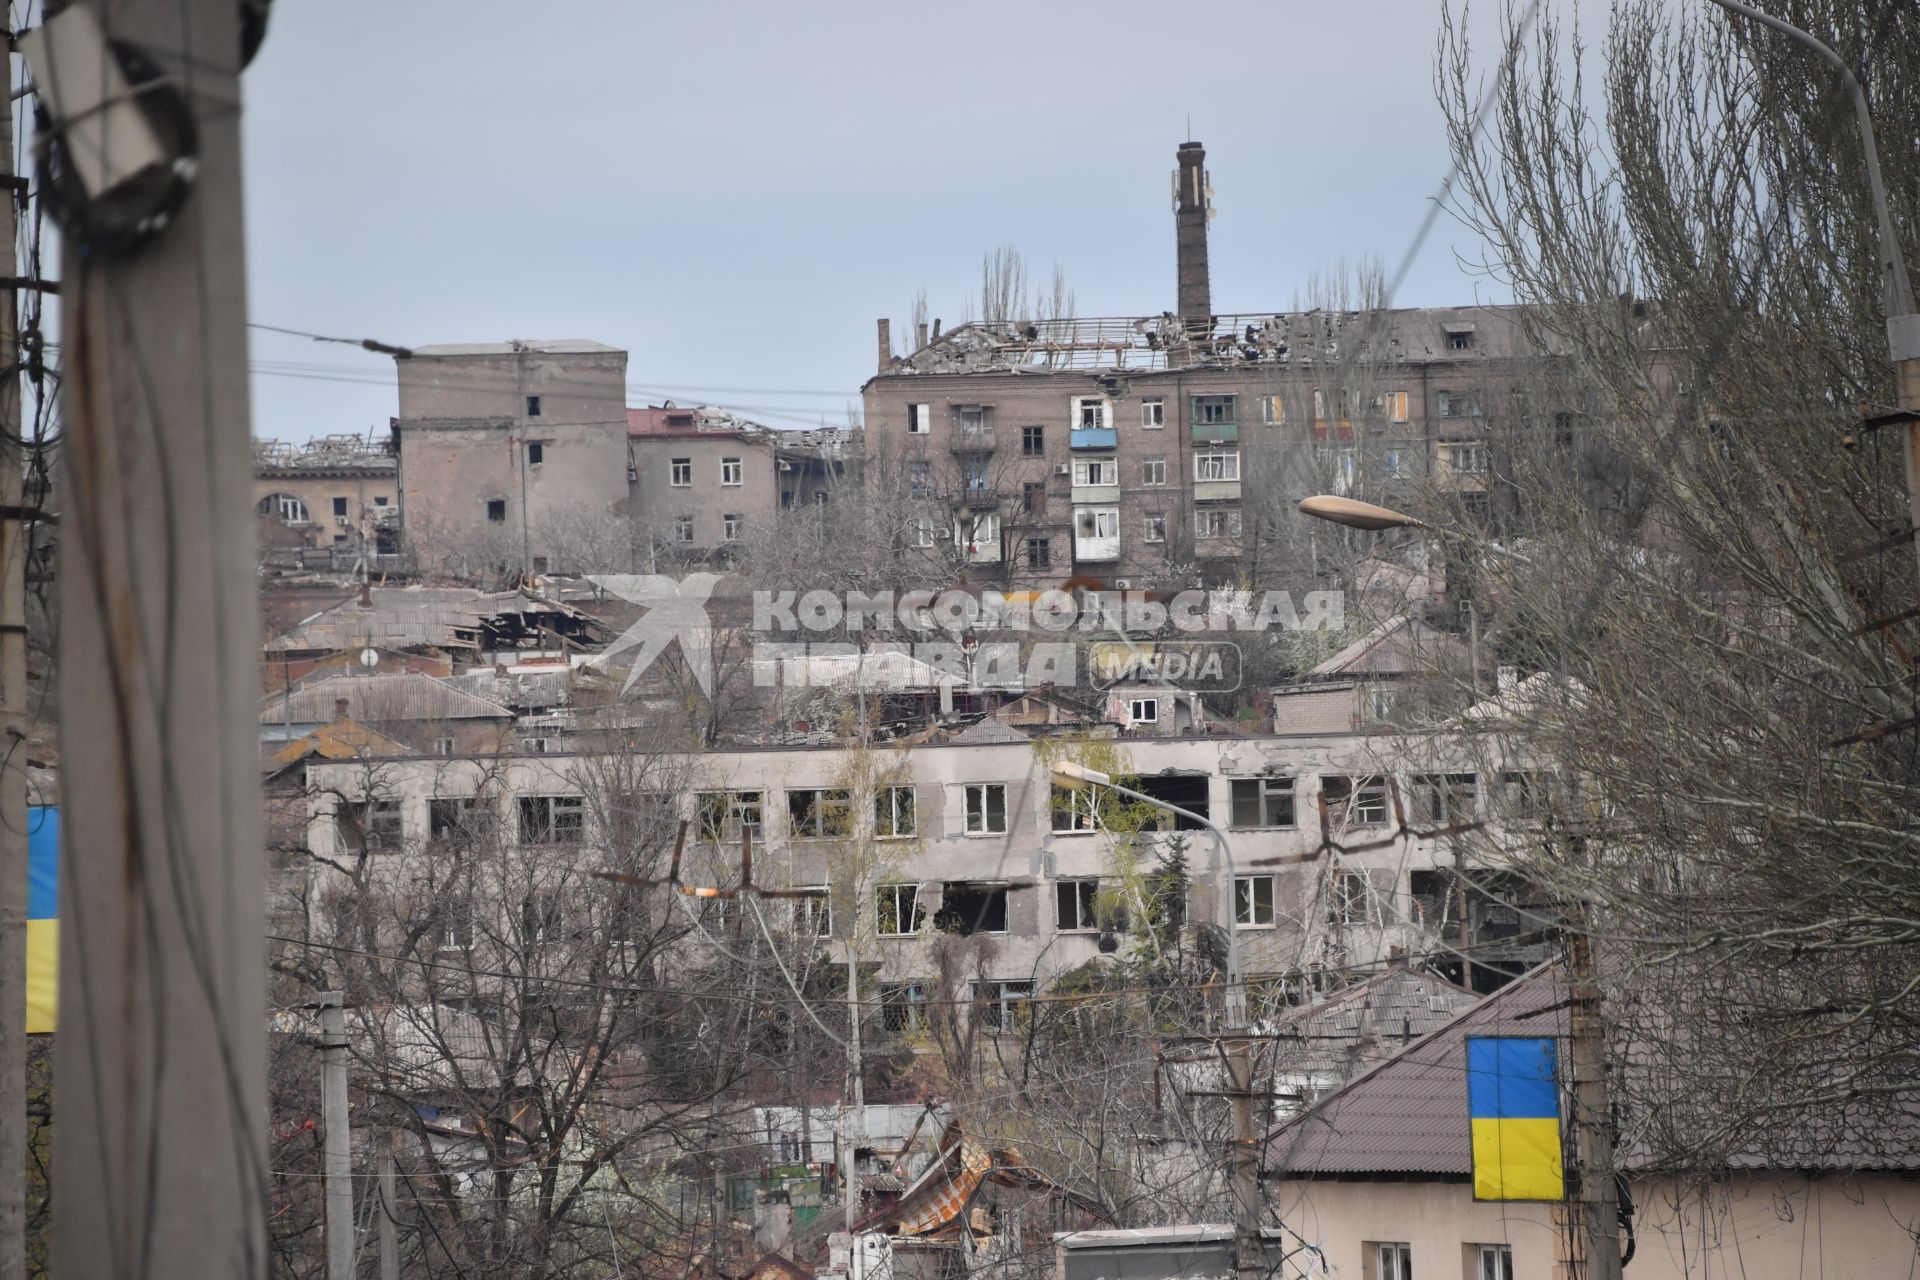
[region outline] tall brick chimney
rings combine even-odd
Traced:
[[[1189,141],[1181,144],[1177,151],[1178,167],[1174,176],[1177,243],[1177,312],[1184,319],[1206,325],[1212,318],[1207,237],[1207,225],[1211,212],[1204,148],[1200,142]]]
[[[891,324],[889,319],[877,319],[877,373],[884,374],[888,372],[893,356],[891,344]]]

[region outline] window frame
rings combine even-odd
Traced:
[[[691,487],[693,483],[693,458],[689,457],[669,457],[669,486],[678,488]]]
[[[1112,428],[1111,402],[1107,397],[1096,395],[1077,395],[1071,397],[1071,423],[1074,430],[1103,430]],[[1093,421],[1088,421],[1088,410],[1093,410]]]
[[[739,456],[731,457],[722,456],[720,470],[721,478],[720,482],[723,487],[738,487],[744,485],[744,458]]]
[[[916,881],[885,882],[875,887],[876,936],[882,938],[905,938],[918,936],[925,931],[927,916],[924,905],[919,899],[920,884]],[[901,919],[900,912],[903,905],[911,912],[910,928],[903,930],[898,929]],[[888,929],[889,907],[894,928]]]
[[[694,516],[683,514],[674,516],[673,539],[676,545],[691,546],[697,542]]]
[[[560,793],[541,793],[516,796],[517,842],[521,847],[543,847],[576,846],[586,842],[586,804],[583,796]],[[543,814],[534,826],[529,825],[530,815]]]
[[[1074,459],[1072,482],[1074,487],[1118,486],[1119,482],[1117,457],[1110,455],[1102,457]]]
[[[1474,1280],[1514,1280],[1515,1274],[1512,1246],[1506,1243],[1474,1243],[1475,1263]]]
[[[1220,540],[1242,537],[1241,511],[1236,507],[1201,507],[1195,511],[1196,537],[1203,540]],[[1214,531],[1208,527],[1217,521],[1225,527],[1222,531]]]
[[[722,541],[728,543],[738,542],[744,527],[745,516],[741,513],[722,513]]]
[[[696,838],[703,843],[739,843],[744,830],[750,830],[757,844],[764,836],[764,791],[721,789],[696,791]],[[716,828],[713,820],[718,815],[721,824]],[[722,806],[725,810],[716,815],[716,809]]]
[[[1190,396],[1189,409],[1189,420],[1195,426],[1214,426],[1237,425],[1237,393],[1195,393]]]
[[[1141,459],[1141,487],[1165,487],[1167,482],[1167,460],[1164,456]]]
[[[1229,829],[1244,830],[1277,830],[1298,829],[1299,779],[1297,775],[1259,775],[1261,776],[1229,778]],[[1250,803],[1257,808],[1259,821],[1253,824],[1242,823],[1239,811],[1244,803]],[[1283,798],[1287,817],[1284,822],[1269,822],[1273,802]],[[1241,789],[1247,787],[1257,788],[1251,796],[1244,796]]]
[[[1165,397],[1152,397],[1141,399],[1141,429],[1146,430],[1159,430],[1165,428]]]
[[[1021,445],[1023,458],[1045,457],[1045,428],[1043,424],[1028,424],[1021,427]]]
[[[1413,1280],[1410,1242],[1398,1241],[1394,1242],[1371,1242],[1374,1266],[1374,1280]],[[1389,1250],[1394,1251],[1390,1256]]]
[[[1129,698],[1129,722],[1155,724],[1160,723],[1159,710],[1160,699],[1156,696],[1142,696]],[[1142,708],[1147,708],[1151,713],[1142,715]]]
[[[908,402],[906,406],[907,433],[914,435],[929,435],[931,427],[931,402]]]
[[[1100,798],[1098,786],[1072,787],[1053,785],[1049,795],[1049,824],[1051,833],[1057,835],[1077,835],[1094,834],[1102,829],[1099,812]],[[1061,825],[1064,815],[1067,825]]]
[[[911,784],[886,784],[877,788],[874,795],[874,833],[876,839],[887,840],[912,839],[918,834],[918,811],[915,787]],[[903,793],[906,801],[903,809],[900,801]],[[905,820],[902,830],[903,811]]]
[[[1233,885],[1233,904],[1235,927],[1239,929],[1271,929],[1277,927],[1277,876],[1270,874],[1235,875]],[[1263,882],[1265,887],[1265,901],[1262,905],[1258,887]],[[1263,905],[1265,918],[1261,919]]]
[[[1101,931],[1094,903],[1101,885],[1099,878],[1062,878],[1055,882],[1056,932],[1071,934],[1093,934]],[[1070,905],[1075,923],[1069,923],[1065,909]]]
[[[855,833],[853,798],[850,789],[794,787],[785,791],[789,841],[841,840],[851,838]],[[795,804],[802,797],[807,797],[807,818],[803,819]],[[836,820],[830,820],[829,815],[836,812],[842,815]]]
[[[1240,452],[1237,448],[1210,448],[1195,450],[1193,454],[1194,466],[1194,479],[1196,483],[1213,483],[1236,482],[1241,481]],[[1203,474],[1209,471],[1219,472],[1217,474]]]
[[[975,782],[963,784],[962,831],[967,836],[991,836],[1008,834],[1008,788],[1006,782]],[[998,826],[993,826],[994,808],[990,798],[998,795]],[[976,808],[976,793],[978,793],[978,804]]]

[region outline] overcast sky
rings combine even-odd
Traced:
[[[275,5],[269,37],[245,81],[251,319],[261,323],[403,344],[561,337],[594,338],[629,350],[630,403],[726,403],[777,427],[841,423],[875,364],[875,317],[904,321],[917,288],[950,326],[977,294],[982,251],[1012,242],[1042,277],[1058,262],[1084,316],[1155,313],[1175,304],[1169,174],[1188,125],[1208,150],[1217,211],[1211,242],[1214,307],[1220,312],[1286,309],[1312,269],[1371,254],[1394,264],[1408,248],[1447,165],[1432,87],[1436,0],[1176,5],[1135,0],[926,3],[498,3],[494,0],[398,0],[362,5],[305,0]],[[256,330],[255,434],[289,438],[383,426],[395,408],[389,359]],[[1406,306],[1500,299],[1455,260],[1476,247],[1456,222],[1440,220],[1397,299]]]

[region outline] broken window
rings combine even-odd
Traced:
[[[438,949],[449,951],[457,950],[464,951],[473,948],[475,935],[473,906],[471,900],[463,896],[444,899],[436,908],[438,923]]]
[[[1119,537],[1119,508],[1081,508],[1076,511],[1076,536],[1085,539],[1114,539]]]
[[[1239,536],[1241,531],[1241,512],[1236,508],[1206,508],[1196,512],[1196,535],[1203,539],[1215,539]]]
[[[1043,569],[1051,567],[1051,544],[1049,538],[1028,538],[1025,543],[1025,562],[1028,568]]]
[[[1341,871],[1334,876],[1330,887],[1329,918],[1332,923],[1348,925],[1365,924],[1371,917],[1371,888],[1365,873],[1352,871]]]
[[[522,796],[517,801],[520,843],[524,845],[551,845],[579,843],[583,839],[585,822],[585,801],[580,796]]]
[[[304,502],[294,495],[285,493],[268,494],[256,506],[260,514],[290,524],[306,524],[309,520],[308,510]]]
[[[1388,819],[1388,800],[1384,778],[1377,776],[1321,775],[1321,788],[1330,823],[1336,830],[1351,826],[1384,825]]]
[[[932,491],[932,463],[926,460],[912,460],[907,463],[907,470],[910,492],[914,497],[924,497]]]
[[[1443,868],[1414,870],[1409,877],[1411,900],[1411,923],[1438,932],[1444,939],[1458,936],[1457,911],[1458,896],[1456,879],[1453,871]]]
[[[1224,425],[1236,423],[1237,395],[1199,395],[1191,398],[1191,421],[1196,425]]]
[[[1024,482],[1022,488],[1022,509],[1027,515],[1044,515],[1046,511],[1046,487],[1044,482]]]
[[[815,839],[846,838],[852,834],[852,807],[850,793],[844,789],[798,789],[787,792],[791,839]]]
[[[1143,518],[1143,538],[1146,543],[1164,543],[1166,539],[1166,516],[1162,513],[1146,513]]]
[[[1446,335],[1446,343],[1447,349],[1455,351],[1464,351],[1473,349],[1475,334],[1469,330],[1449,330]]]
[[[1384,412],[1388,420],[1395,423],[1404,423],[1408,421],[1409,411],[1409,392],[1403,390],[1384,393],[1376,399],[1376,403]]]
[[[1480,474],[1485,472],[1487,462],[1485,445],[1480,440],[1447,442],[1442,445],[1449,471],[1454,474]]]
[[[1240,927],[1269,927],[1275,924],[1275,877],[1269,875],[1237,876],[1234,882],[1236,922]]]
[[[930,433],[931,407],[928,403],[911,403],[906,406],[907,416],[907,429],[910,434],[919,434],[924,435]]]
[[[692,544],[695,540],[694,518],[690,515],[675,516],[674,525],[674,535],[676,543],[685,544]]]
[[[486,833],[495,817],[491,801],[476,797],[440,798],[429,799],[429,838],[436,841],[475,837]]]
[[[967,834],[1003,834],[1006,830],[1006,785],[1002,783],[968,784],[965,788],[965,830]]]
[[[535,441],[527,444],[527,461],[530,466],[540,466],[544,460],[544,443]]]
[[[1059,932],[1097,932],[1100,927],[1095,905],[1100,885],[1097,879],[1059,881],[1056,885],[1056,927]]]
[[[1045,456],[1044,425],[1027,425],[1022,428],[1022,456],[1031,457]]]
[[[1073,464],[1072,483],[1076,486],[1112,486],[1118,484],[1117,461],[1112,457],[1077,459]]]
[[[925,1025],[926,988],[921,983],[883,983],[878,987],[883,1029],[889,1032],[909,1032],[921,1030]]]
[[[693,463],[691,457],[682,457],[670,459],[670,484],[675,487],[689,487],[693,482]]]
[[[1483,416],[1482,400],[1478,392],[1453,390],[1435,392],[1435,406],[1437,417],[1446,418],[1479,417]]]
[[[1263,777],[1248,779],[1231,780],[1231,827],[1243,829],[1274,828],[1290,828],[1296,825],[1296,780],[1292,777]]]
[[[918,885],[909,883],[879,885],[876,894],[877,929],[880,936],[887,937],[911,936],[920,933],[924,923],[924,909],[918,899]]]
[[[938,536],[938,528],[932,516],[919,515],[912,518],[911,527],[911,535],[914,546],[922,549],[934,547]]]
[[[542,408],[540,395],[528,395],[525,397],[526,411],[525,416],[532,417],[541,416]]]
[[[1545,813],[1549,794],[1548,782],[1538,773],[1506,769],[1498,774],[1499,800],[1502,818],[1523,820],[1541,817]]]
[[[1076,429],[1089,430],[1109,427],[1109,406],[1107,401],[1100,397],[1073,397],[1073,421]]]
[[[879,788],[875,794],[875,835],[880,838],[906,838],[916,834],[917,822],[915,792],[913,786],[887,786]]]
[[[559,940],[563,934],[563,913],[557,895],[536,893],[524,898],[521,905],[522,940],[529,943],[545,943]]]
[[[739,541],[744,528],[744,516],[737,513],[727,513],[722,516],[723,534],[723,540],[729,543]]]
[[[1155,397],[1142,400],[1141,406],[1141,424],[1144,429],[1156,429],[1163,428],[1165,423],[1164,399]]]
[[[494,523],[503,523],[506,518],[506,503],[504,499],[490,499],[486,501],[487,520]]]
[[[403,834],[402,811],[401,802],[396,800],[373,800],[365,807],[364,828],[369,851],[393,852],[401,848]]]
[[[1052,830],[1056,833],[1076,833],[1089,832],[1099,829],[1098,810],[1099,799],[1093,787],[1066,787],[1057,785],[1052,788],[1051,801]]]
[[[1031,980],[995,980],[975,984],[975,998],[981,1005],[982,1024],[990,1030],[1009,1031],[1016,1028],[1020,1014],[1027,1006],[1035,987]]]
[[[1237,481],[1240,477],[1238,450],[1207,450],[1194,453],[1195,480],[1200,482]]]
[[[816,891],[810,890],[803,895],[792,900],[793,912],[793,927],[795,934],[801,937],[831,937],[833,932],[832,922],[831,899],[827,890],[821,889]]]
[[[935,930],[964,936],[980,933],[1006,933],[1008,888],[1004,886],[962,882],[949,882],[944,887],[941,907],[934,920]]]
[[[1444,826],[1475,821],[1478,808],[1478,781],[1476,773],[1457,773],[1418,775],[1412,780],[1415,810],[1413,821],[1434,826]]]
[[[1135,789],[1163,803],[1202,817],[1210,817],[1209,780],[1208,775],[1171,773],[1140,776],[1132,785]],[[1205,827],[1193,818],[1174,814],[1156,813],[1155,818],[1162,830],[1170,828],[1177,831],[1201,831]]]

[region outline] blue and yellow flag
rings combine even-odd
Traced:
[[[1476,1200],[1561,1200],[1565,1192],[1560,1122],[1560,1092],[1556,1076],[1556,1043],[1553,1038],[1467,1037],[1467,1089],[1472,1138],[1473,1195]]]
[[[59,809],[55,806],[34,806],[29,809],[28,835],[28,905],[26,927],[26,1029],[29,1034],[54,1032],[57,1014]]]

